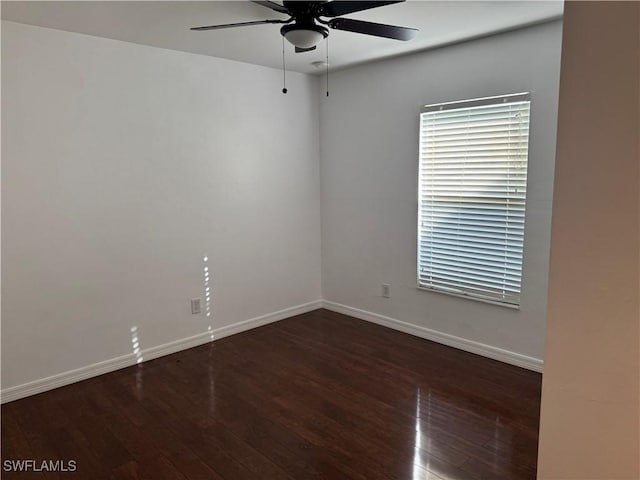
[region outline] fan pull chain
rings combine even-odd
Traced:
[[[326,95],[328,98],[329,94],[329,37],[327,37],[326,40],[326,91]]]
[[[287,93],[286,82],[286,77],[285,56],[285,48],[284,35],[282,38],[282,55],[283,75],[283,86],[282,93],[285,94]]]

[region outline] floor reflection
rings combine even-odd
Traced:
[[[144,376],[143,378],[144,370],[144,364],[139,364],[136,366],[135,379],[135,395],[138,402],[144,398]]]
[[[441,476],[440,472],[436,477],[434,472],[435,468],[431,463],[431,459],[428,455],[424,455],[425,451],[431,451],[431,401],[432,393],[429,391],[426,396],[425,404],[423,406],[423,397],[421,388],[419,387],[416,392],[415,411],[415,427],[414,450],[412,476],[412,480],[446,480],[447,476]]]
[[[416,394],[416,412],[414,449],[413,470],[412,480],[418,480],[424,478],[423,470],[419,467],[423,467],[420,452],[422,444],[421,417],[421,410],[420,406],[421,400],[421,389],[418,387]]]
[[[215,413],[215,386],[214,365],[213,357],[212,359],[213,349],[211,345],[208,351],[208,385],[209,389],[208,396],[209,414],[213,416]]]
[[[411,480],[438,479],[445,480],[463,478],[478,469],[490,478],[513,474],[515,478],[520,478],[522,471],[513,471],[513,466],[523,463],[523,455],[517,454],[521,450],[535,448],[535,428],[530,435],[526,426],[517,422],[510,416],[506,417],[488,405],[476,405],[473,409],[466,403],[470,399],[453,396],[448,392],[422,385],[415,390],[415,399],[413,407],[415,414],[413,438],[413,460]],[[524,470],[526,476],[533,467],[530,463]]]

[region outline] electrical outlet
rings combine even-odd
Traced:
[[[199,298],[194,298],[190,300],[191,304],[191,313],[194,314],[200,314],[201,312],[201,299]]]
[[[387,298],[391,297],[390,296],[390,284],[382,284],[382,297]]]

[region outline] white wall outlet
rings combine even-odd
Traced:
[[[199,298],[194,298],[190,300],[191,304],[191,313],[193,314],[197,314],[201,313],[201,299]]]
[[[390,296],[390,284],[382,284],[381,293],[383,298],[389,298]]]

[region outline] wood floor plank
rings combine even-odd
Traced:
[[[326,310],[317,310],[211,343],[2,406],[2,459],[77,460],[79,478],[105,479],[252,480],[257,478],[280,480],[425,480],[535,480],[541,379],[539,374],[464,352]],[[69,473],[3,473],[3,478],[72,478]]]

